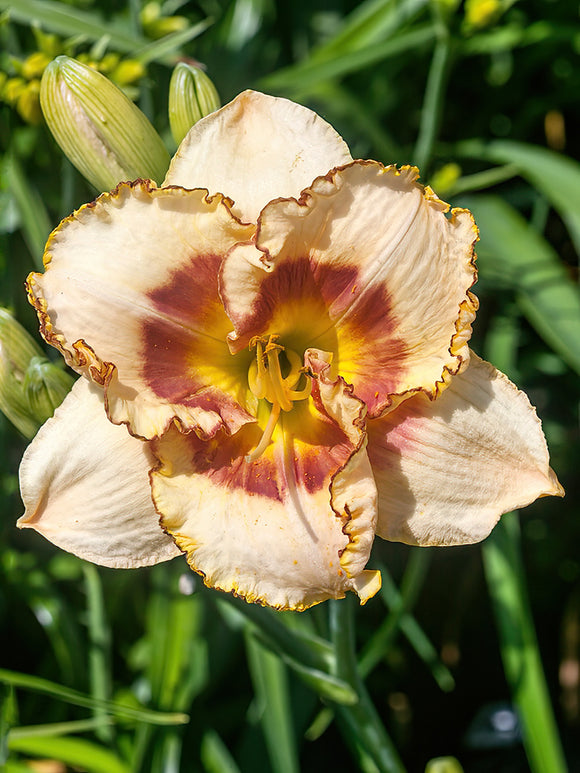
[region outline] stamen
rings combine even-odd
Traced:
[[[258,445],[248,454],[244,457],[246,462],[252,462],[260,457],[267,447],[271,439],[280,414],[280,404],[275,403],[272,408],[268,421]]]
[[[271,335],[267,338],[260,336],[256,336],[250,340],[250,349],[256,349],[256,356],[248,369],[248,385],[253,394],[259,399],[265,399],[273,405],[260,442],[245,458],[248,463],[260,457],[270,442],[281,411],[290,412],[295,401],[306,399],[310,396],[312,388],[312,374],[302,364],[302,360],[296,352],[284,348],[278,341],[279,335]],[[279,357],[283,351],[290,366],[290,372],[283,378]],[[295,389],[303,375],[307,378],[305,388],[299,390]]]
[[[268,371],[270,378],[270,382],[273,388],[274,393],[282,409],[287,412],[291,410],[292,406],[292,402],[287,396],[287,390],[283,381],[280,367],[278,351],[267,350],[268,364]]]
[[[312,379],[311,377],[307,379],[306,386],[301,390],[296,391],[292,390],[288,390],[287,394],[290,400],[297,401],[305,399],[309,397],[312,391]]]

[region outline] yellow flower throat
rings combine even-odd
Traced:
[[[250,349],[256,349],[256,356],[250,366],[248,373],[249,388],[258,399],[265,399],[272,404],[271,412],[260,442],[244,459],[249,463],[260,457],[270,442],[281,411],[290,411],[295,401],[306,399],[310,396],[312,387],[311,375],[303,365],[298,354],[278,343],[279,335],[270,335],[267,339],[262,336],[255,336],[250,341]],[[290,367],[288,374],[283,376],[279,357],[283,352]],[[303,389],[298,390],[294,389],[304,374],[307,382]]]

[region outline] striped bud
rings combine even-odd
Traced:
[[[169,164],[169,155],[161,139],[144,114],[107,78],[92,68],[66,56],[59,56],[45,69],[41,84],[40,100],[43,113],[50,130],[65,154],[86,179],[100,191],[112,189],[121,181],[145,178],[161,183]]]

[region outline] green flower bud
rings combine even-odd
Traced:
[[[40,419],[42,423],[53,414],[55,409],[59,406],[70,390],[74,382],[74,378],[62,368],[60,361],[55,363],[42,356],[31,359],[25,374],[23,383],[33,415]]]
[[[453,188],[455,184],[461,175],[461,167],[455,163],[448,163],[438,169],[433,175],[430,181],[430,185],[438,195],[447,195]]]
[[[6,309],[0,308],[0,409],[25,437],[31,438],[35,435],[39,427],[50,417],[72,387],[74,380],[59,364],[50,362],[44,355],[37,343]]]
[[[28,80],[36,79],[41,77],[44,70],[51,60],[44,52],[37,51],[27,57],[22,64],[22,69],[21,73],[24,78]]]
[[[204,71],[200,68],[180,61],[175,68],[172,75],[169,91],[169,118],[171,130],[176,143],[179,144],[194,124],[202,118],[220,107],[219,95],[213,83]]]
[[[466,0],[465,7],[465,23],[469,29],[481,29],[494,23],[505,9],[504,4],[499,0]]]
[[[45,69],[41,83],[40,100],[43,113],[50,130],[63,151],[80,172],[100,191],[112,189],[121,181],[148,178],[161,183],[169,164],[169,155],[161,139],[144,114],[107,78],[93,69],[71,58],[60,56]]]
[[[34,79],[29,82],[26,87],[20,95],[16,103],[16,108],[21,117],[28,123],[35,125],[41,123],[42,119],[42,115],[39,98],[40,84],[40,80]]]
[[[129,85],[135,82],[144,76],[145,72],[144,66],[136,60],[127,59],[118,63],[115,68],[110,71],[110,76],[113,81],[122,86]]]
[[[140,18],[143,29],[148,38],[159,39],[169,34],[173,34],[183,30],[187,27],[189,23],[186,17],[180,16],[163,16],[161,4],[155,0],[145,4],[140,14]]]
[[[23,78],[17,77],[13,77],[6,80],[3,87],[2,94],[3,99],[10,105],[15,105],[26,88],[26,82]]]

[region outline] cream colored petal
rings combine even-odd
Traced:
[[[343,597],[346,590],[355,590],[363,603],[380,588],[380,574],[364,569],[372,546],[376,513],[376,492],[366,452],[360,402],[350,397],[341,382],[330,383],[321,378],[322,385],[310,405],[303,401],[281,417],[272,442],[261,457],[249,463],[244,459],[262,436],[259,427],[246,425],[233,437],[219,436],[204,443],[192,433],[185,436],[172,429],[152,445],[161,461],[158,470],[152,473],[153,496],[163,525],[185,552],[192,567],[204,576],[205,584],[278,609],[302,610],[326,599]],[[315,353],[310,353],[313,369],[326,370],[326,362]]]
[[[422,545],[450,545],[477,542],[487,537],[502,513],[525,506],[541,496],[564,494],[549,464],[548,452],[540,423],[526,396],[495,368],[472,353],[470,365],[463,373],[453,378],[448,388],[434,403],[421,394],[409,399],[385,417],[369,422],[369,453],[379,492],[379,515],[377,534],[387,539]]]
[[[315,181],[299,200],[276,200],[265,207],[258,224],[257,248],[239,244],[221,265],[221,294],[236,331],[230,338],[234,349],[242,349],[254,334],[277,333],[288,346],[303,344],[335,352],[335,367],[367,405],[370,416],[376,416],[393,403],[393,396],[421,389],[433,395],[442,390],[451,373],[457,373],[469,358],[468,342],[477,302],[469,290],[475,280],[473,246],[478,234],[469,211],[455,209],[448,218],[447,206],[416,182],[417,169],[385,167],[375,162],[356,162]]]
[[[20,482],[22,497],[26,510],[18,522],[18,527],[34,529],[59,547],[91,562],[110,567],[127,568],[151,565],[170,559],[181,553],[174,542],[161,528],[151,500],[148,472],[152,465],[152,457],[147,444],[130,436],[125,427],[114,426],[106,417],[101,389],[81,378],[51,419],[45,423],[24,454],[20,469]]]
[[[120,185],[62,222],[49,239],[45,254],[46,274],[32,274],[28,279],[30,297],[39,314],[43,336],[63,353],[69,364],[80,373],[105,387],[109,417],[116,423],[129,423],[132,433],[148,439],[161,433],[175,417],[186,427],[210,435],[225,425],[232,432],[249,419],[239,404],[240,374],[247,372],[245,363],[239,365],[230,354],[225,338],[231,327],[218,294],[217,275],[222,257],[237,240],[250,238],[254,228],[240,225],[219,196],[209,198],[204,190],[158,189],[147,181]]]
[[[288,100],[246,90],[225,107],[195,124],[181,144],[172,162],[164,183],[189,188],[204,187],[211,193],[221,192],[235,201],[233,212],[248,222],[255,222],[260,211],[267,202],[280,197],[298,196],[301,190],[311,184],[314,178],[352,160],[347,146],[334,129],[314,112]]]

